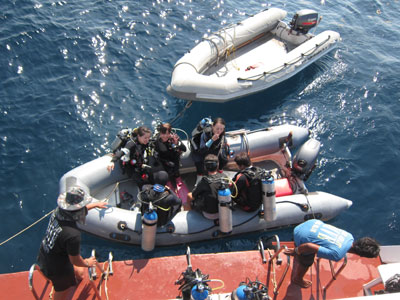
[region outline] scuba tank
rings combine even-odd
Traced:
[[[111,147],[110,147],[112,152],[115,153],[115,151],[123,147],[129,139],[131,135],[132,129],[125,128],[125,129],[120,130],[117,134],[117,135],[111,145]]]
[[[154,249],[156,236],[157,226],[158,217],[156,212],[153,208],[152,204],[150,201],[148,210],[144,213],[142,221],[142,231],[141,246],[144,251],[151,251]]]
[[[223,180],[222,179],[220,187],[218,189],[218,193],[219,211],[218,209],[219,217],[219,223],[220,231],[225,234],[228,234],[232,232],[232,216],[231,203],[232,205],[231,196],[231,192],[229,188],[229,184],[223,182]]]
[[[270,222],[276,220],[276,207],[275,186],[274,177],[270,174],[272,173],[264,173],[264,175],[262,178],[262,195],[264,211],[264,219],[266,222]]]
[[[207,287],[202,283],[201,282],[199,283],[194,285],[191,291],[191,300],[204,300],[208,299],[209,291]]]

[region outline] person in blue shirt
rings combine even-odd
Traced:
[[[295,249],[286,249],[285,253],[289,255],[294,255],[294,260],[292,274],[291,278],[292,282],[303,288],[308,288],[313,282],[302,279],[312,264],[313,264],[315,256],[330,260],[339,261],[348,253],[353,253],[363,257],[373,258],[378,256],[380,251],[379,245],[375,239],[369,237],[365,237],[355,241],[351,234],[334,226],[326,224],[320,220],[313,219],[305,222],[295,227],[294,232]]]

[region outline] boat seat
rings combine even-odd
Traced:
[[[400,263],[388,263],[390,264],[385,264],[378,266],[378,270],[380,277],[374,279],[366,284],[363,285],[364,295],[368,296],[372,295],[371,288],[379,284],[383,283],[383,284],[386,289],[386,281],[391,277],[396,274],[400,273]]]

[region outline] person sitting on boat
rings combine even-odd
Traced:
[[[147,184],[143,186],[139,196],[142,203],[141,210],[142,214],[148,209],[150,201],[156,209],[158,218],[157,222],[157,226],[162,226],[168,223],[173,217],[176,213],[180,211],[182,203],[181,199],[178,198],[177,195],[166,186],[168,179],[168,173],[164,171],[158,171],[154,176],[154,185]]]
[[[58,206],[51,215],[46,233],[41,243],[37,261],[42,272],[52,283],[55,291],[53,300],[57,300],[66,299],[72,296],[74,286],[84,278],[84,273],[85,269],[96,265],[96,258],[94,257],[83,259],[80,253],[81,234],[76,225],[78,223],[84,224],[88,210],[95,208],[106,208],[107,202],[98,202],[90,203],[93,199],[88,197],[82,189],[78,187],[70,187],[67,192],[60,195],[58,199]]]
[[[149,168],[146,164],[146,152],[151,135],[151,130],[144,126],[140,126],[134,130],[133,135],[127,143],[113,155],[111,161],[107,167],[107,169],[110,173],[113,169],[114,171],[115,162],[119,161],[124,172],[126,172],[129,177],[132,177],[138,184],[140,188],[145,183],[151,180],[148,178],[152,175]]]
[[[198,175],[204,175],[204,158],[209,154],[213,154],[217,156],[219,161],[219,169],[218,171],[222,173],[222,170],[226,165],[228,161],[227,156],[229,151],[225,135],[225,120],[219,117],[214,119],[211,126],[205,126],[201,134],[200,138],[199,149],[193,152],[193,158],[195,163],[196,169]]]
[[[236,155],[234,160],[238,167],[240,171],[236,173],[232,180],[236,186],[237,192],[232,194],[236,194],[236,197],[232,196],[232,199],[236,204],[239,207],[243,210],[249,212],[256,211],[260,206],[262,202],[262,190],[261,175],[264,170],[260,168],[251,165],[251,160],[247,153],[242,152]]]
[[[163,123],[159,128],[159,133],[156,139],[155,144],[155,150],[158,154],[158,158],[163,166],[164,170],[168,173],[170,181],[174,184],[178,186],[182,185],[182,181],[179,170],[180,164],[180,159],[181,153],[187,151],[186,147],[180,140],[178,135],[172,132],[172,128],[171,124],[167,123]]]
[[[213,154],[208,154],[204,160],[204,166],[208,174],[201,179],[197,184],[191,193],[188,193],[188,203],[190,203],[190,207],[201,212],[205,218],[213,220],[217,220],[219,216],[218,215],[218,188],[223,177],[223,175],[218,172],[218,157]]]
[[[313,219],[305,222],[295,227],[294,232],[295,249],[285,249],[285,253],[289,255],[294,255],[294,260],[292,274],[291,278],[292,282],[303,288],[309,288],[313,282],[302,279],[314,261],[315,256],[330,260],[339,261],[345,256],[347,252],[356,254],[362,257],[373,258],[378,256],[380,252],[380,247],[375,239],[368,237],[361,238],[355,241],[351,234],[334,226],[326,224],[320,220]]]

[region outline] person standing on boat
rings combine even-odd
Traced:
[[[148,208],[150,201],[156,209],[158,218],[157,223],[158,227],[162,226],[168,223],[173,217],[176,213],[180,211],[182,204],[182,202],[174,192],[169,189],[167,185],[168,177],[168,173],[164,171],[158,171],[154,176],[154,185],[147,184],[143,186],[139,196],[142,202],[141,210],[143,215]]]
[[[208,174],[201,179],[197,184],[192,192],[188,194],[188,202],[190,207],[201,212],[205,218],[213,220],[217,220],[219,218],[218,211],[218,189],[223,175],[218,172],[218,157],[213,154],[208,154],[205,158],[204,162],[204,166]]]
[[[247,153],[242,152],[236,155],[234,160],[238,167],[240,171],[236,173],[232,180],[236,186],[237,190],[236,197],[232,196],[232,200],[243,210],[249,212],[256,211],[260,206],[262,202],[262,193],[261,178],[257,175],[262,173],[264,171],[260,168],[251,165],[251,160]]]
[[[214,119],[211,126],[206,126],[201,134],[200,139],[200,143],[198,151],[193,153],[193,157],[198,175],[204,175],[204,158],[209,154],[213,154],[217,156],[219,161],[219,169],[218,171],[222,172],[222,170],[226,165],[228,161],[227,156],[229,151],[225,135],[225,120],[219,117]]]
[[[339,261],[348,253],[353,253],[362,257],[373,258],[378,256],[380,252],[379,245],[375,239],[368,237],[361,238],[355,241],[351,234],[334,226],[326,224],[320,220],[313,219],[305,222],[295,227],[294,232],[295,249],[285,249],[285,253],[289,255],[294,255],[294,260],[292,274],[291,278],[292,282],[303,288],[311,287],[312,281],[302,279],[312,264],[313,264],[315,256],[335,261]]]
[[[78,187],[72,187],[67,192],[60,195],[58,199],[58,206],[51,216],[46,233],[41,243],[38,258],[38,264],[43,274],[52,282],[55,291],[53,300],[71,299],[74,291],[74,287],[84,278],[84,273],[85,269],[96,265],[96,258],[94,257],[83,259],[80,253],[81,234],[76,224],[79,223],[84,224],[88,210],[95,208],[106,208],[107,202],[102,202],[90,203],[92,198],[86,196],[84,191]]]
[[[144,126],[140,126],[134,130],[134,134],[126,144],[119,150],[112,157],[111,161],[107,167],[107,169],[110,173],[113,169],[114,171],[115,162],[119,161],[124,172],[126,172],[128,176],[133,178],[137,183],[141,187],[147,182],[151,180],[152,175],[149,168],[146,164],[146,158],[147,154],[146,152],[151,135],[151,130]]]
[[[181,142],[177,134],[172,133],[172,126],[168,123],[163,123],[159,128],[159,133],[156,139],[155,144],[155,149],[158,154],[158,158],[163,166],[164,170],[168,173],[170,181],[174,184],[178,186],[182,185],[182,181],[179,170],[180,164],[180,158],[181,154],[187,150],[185,145]]]

